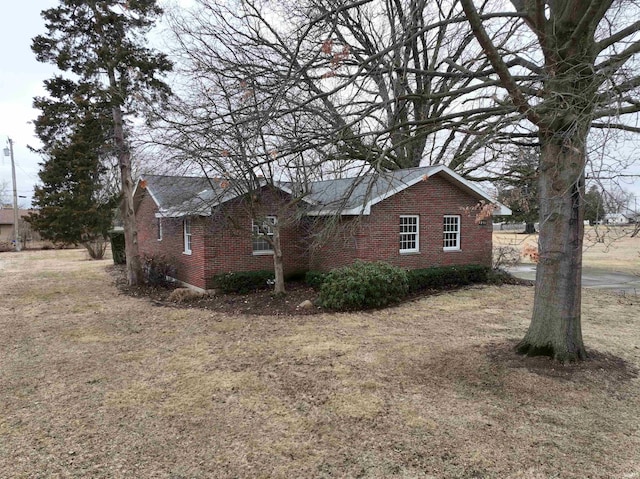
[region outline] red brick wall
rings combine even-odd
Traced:
[[[183,235],[183,218],[163,218],[163,240],[157,241],[157,222],[154,215],[158,210],[149,194],[145,193],[136,212],[140,253],[146,255],[163,254],[177,266],[176,276],[179,280],[204,289],[209,289],[213,287],[212,279],[214,275],[235,271],[273,270],[273,254],[254,255],[252,250],[251,223],[250,209],[240,200],[227,203],[210,217],[191,217],[192,247],[192,255],[184,254]],[[276,197],[269,198],[267,193],[263,202],[274,206],[263,206],[260,214],[277,216],[282,226],[280,231],[285,275],[308,270],[308,255],[303,239],[303,229],[293,221],[287,221],[288,214]]]
[[[475,221],[475,215],[466,213],[462,208],[475,205],[478,200],[450,183],[441,176],[433,176],[373,206],[370,215],[344,221],[343,224],[358,223],[350,248],[341,248],[338,244],[328,245],[314,250],[309,268],[327,271],[358,259],[369,261],[383,260],[407,269],[424,268],[434,266],[472,264],[491,265],[492,233],[491,220],[487,220],[488,225],[478,225]],[[419,253],[399,254],[399,215],[419,215]],[[443,251],[443,215],[460,215],[460,251]]]
[[[358,257],[358,251],[364,240],[361,225],[362,221],[366,217],[345,217],[335,224],[332,218],[314,217],[309,220],[309,229],[312,233],[313,242],[310,246],[309,270],[327,271],[350,264]]]
[[[155,214],[158,210],[152,198],[145,192],[136,213],[136,218],[138,230],[139,250],[141,255],[163,255],[176,266],[176,276],[179,280],[201,288],[206,288],[205,273],[205,259],[204,255],[205,243],[203,235],[207,222],[207,217],[191,217],[191,224],[192,242],[191,247],[192,251],[191,256],[184,253],[183,218],[162,218],[162,227],[163,233],[162,240],[157,241],[157,221]]]
[[[260,215],[277,217],[280,228],[280,240],[283,256],[284,275],[307,271],[308,267],[308,256],[304,243],[304,228],[296,223],[295,213],[286,208],[286,199],[280,201],[275,195],[270,199],[268,193],[262,198],[264,206],[253,205],[249,208],[242,200],[232,201],[220,207],[207,223],[205,256],[207,265],[206,269],[207,287],[212,288],[212,277],[218,274],[239,271],[273,270],[273,254],[253,254],[251,212],[255,211]]]

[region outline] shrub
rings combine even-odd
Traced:
[[[408,276],[409,288],[411,292],[416,292],[428,289],[440,289],[448,287],[459,286],[476,283],[487,282],[489,268],[485,266],[475,265],[460,266],[437,267],[422,269],[417,269],[408,271]]]
[[[306,270],[294,270],[294,271],[286,273],[284,277],[285,281],[292,282],[300,282],[305,280],[306,272]]]
[[[149,256],[143,256],[143,272],[146,283],[153,286],[167,286],[172,283],[172,277],[174,277],[176,273],[176,268],[174,262],[163,255],[151,255]]]
[[[309,286],[317,290],[320,289],[321,285],[325,280],[328,273],[323,272],[319,271],[308,271],[305,275],[305,283]]]
[[[98,260],[102,260],[104,257],[106,251],[107,245],[106,239],[103,237],[98,237],[94,239],[82,242],[82,246],[83,245],[87,251],[91,259]]]
[[[511,246],[499,246],[494,249],[492,257],[492,266],[494,270],[504,270],[508,268],[516,265],[520,260],[521,255],[519,250]]]
[[[110,237],[112,254],[114,264],[126,264],[125,244],[125,240],[124,231],[114,231],[109,232]]]
[[[274,272],[267,270],[256,271],[236,272],[218,275],[214,277],[214,283],[216,288],[225,293],[237,293],[242,294],[257,290],[266,288],[270,286],[274,280]]]
[[[351,265],[334,270],[327,274],[321,285],[319,299],[321,306],[336,310],[351,310],[381,307],[401,300],[408,293],[408,280],[407,271],[383,262],[367,262],[357,261]]]

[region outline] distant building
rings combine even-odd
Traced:
[[[632,221],[628,214],[622,213],[610,213],[605,215],[604,220],[604,224],[613,225],[623,225],[628,224]]]
[[[14,238],[14,230],[13,226],[14,222],[14,212],[13,208],[0,205],[0,243],[10,243]],[[18,209],[19,223],[19,234],[23,242],[35,240],[39,240],[39,235],[32,230],[30,224],[25,221],[24,217],[28,216],[30,212],[34,212],[36,210],[22,209]]]

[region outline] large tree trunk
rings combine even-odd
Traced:
[[[283,258],[280,239],[279,226],[275,225],[273,228],[273,239],[272,241],[275,279],[274,294],[284,294],[285,292],[284,273],[283,264]]]
[[[540,135],[542,144],[539,183],[540,211],[539,262],[537,268],[533,316],[528,332],[516,348],[518,352],[529,355],[546,355],[562,361],[572,361],[586,358],[581,329],[581,287],[584,203],[584,178],[586,129],[581,129],[581,133],[576,133],[569,139],[556,135]]]
[[[139,255],[133,197],[134,185],[132,175],[130,152],[124,137],[123,116],[117,98],[113,98],[112,110],[114,122],[114,136],[121,177],[121,189],[122,193],[121,210],[124,228],[125,243],[126,265],[128,284],[132,286],[138,285],[143,282],[142,266]],[[109,70],[109,79],[112,90],[116,89],[117,85],[114,71]]]

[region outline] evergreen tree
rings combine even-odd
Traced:
[[[140,113],[144,105],[164,98],[170,93],[169,87],[158,77],[171,69],[171,64],[164,55],[153,52],[145,46],[145,35],[162,12],[154,0],[60,0],[60,6],[41,12],[46,24],[47,33],[34,38],[32,48],[39,62],[54,63],[60,70],[72,73],[85,85],[94,85],[103,92],[111,110],[111,128],[121,179],[122,202],[121,207],[125,233],[128,282],[132,285],[142,282],[142,269],[139,255],[132,194],[134,186],[131,169],[131,156],[125,134],[126,127],[124,119],[127,114]]]
[[[44,238],[60,244],[82,244],[93,258],[98,259],[103,256],[117,198],[108,188],[104,180],[106,169],[103,157],[114,154],[109,129],[109,106],[98,92],[97,99],[94,86],[70,81],[58,77],[44,83],[50,96],[35,99],[34,105],[42,111],[35,123],[36,132],[43,144],[40,152],[46,159],[41,165],[39,176],[42,184],[35,187],[34,200],[38,213],[30,215],[27,220]]]
[[[526,223],[523,233],[532,234],[536,232],[535,223],[539,221],[538,192],[537,183],[538,176],[537,167],[539,152],[532,148],[522,149],[509,161],[503,174],[503,178],[499,183],[500,193],[498,199],[512,210],[512,215],[504,220]]]
[[[585,194],[585,220],[588,220],[591,225],[596,224],[604,219],[605,213],[605,209],[604,200],[601,193],[595,185],[592,185]]]

